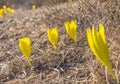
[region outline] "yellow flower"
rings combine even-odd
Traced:
[[[117,79],[112,69],[112,68],[109,57],[108,47],[106,38],[104,29],[104,25],[100,23],[99,26],[99,30],[98,32],[94,26],[92,28],[92,32],[89,27],[88,29],[87,27],[87,35],[88,43],[92,51],[100,62],[106,67],[112,76],[113,78],[117,80]]]
[[[32,8],[32,10],[35,10],[37,8],[36,5],[33,5]]]
[[[3,9],[0,9],[0,18],[4,17],[3,16]]]
[[[15,10],[13,9],[11,9],[10,13],[14,14]]]
[[[75,20],[70,21],[72,22],[68,22],[68,21],[64,23],[64,25],[66,29],[67,34],[71,37],[74,42],[76,42],[76,35],[77,31],[76,33],[77,27],[77,25]]]
[[[30,66],[32,65],[30,60],[31,52],[31,45],[30,38],[24,37],[25,38],[20,38],[19,41],[19,45],[20,49],[23,54],[27,59],[28,62]]]
[[[7,8],[7,6],[5,5],[3,5],[3,10],[6,10]]]
[[[2,6],[4,14],[8,14],[7,13],[6,9],[7,11],[7,6],[5,5],[3,5],[3,8]]]
[[[14,14],[14,9],[12,9],[8,7],[7,10],[8,13],[10,13]]]
[[[55,28],[51,28],[53,29],[49,29],[47,30],[48,36],[48,38],[52,45],[53,45],[54,49],[56,49],[56,47],[58,40],[59,37],[57,36],[59,36],[58,33],[57,29]]]

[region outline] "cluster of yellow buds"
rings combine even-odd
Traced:
[[[64,22],[64,27],[65,25],[66,32],[70,38],[74,41],[75,44],[77,40],[76,38],[77,32],[77,25],[75,20],[71,20],[73,21],[68,22],[70,21]],[[58,43],[59,35],[57,29],[58,28],[52,28],[47,30],[48,36],[48,38],[51,44],[53,45],[54,49],[56,49],[57,41]]]
[[[0,18],[4,17],[3,16],[3,15],[10,14],[14,14],[14,9],[11,8],[6,6],[7,5],[3,5],[2,9],[1,7],[0,10]]]
[[[87,33],[86,31],[88,43],[91,50],[98,60],[104,65],[115,80],[117,80],[117,78],[114,72],[113,71],[110,61],[108,47],[108,45],[105,34],[104,26],[101,22],[99,25],[99,30],[97,30],[93,25],[91,30],[89,27],[86,29]],[[30,66],[32,66],[32,64],[30,60],[31,52],[31,47],[32,49],[31,45],[30,38],[28,38],[24,37],[26,38],[21,38],[19,39],[19,43],[20,49],[27,59]],[[72,39],[75,44],[77,40],[76,38],[77,30],[77,25],[75,20],[70,21],[72,22],[68,22],[68,21],[64,23],[64,24],[66,31],[66,32],[71,39]],[[56,27],[54,28],[52,28],[47,30],[48,38],[50,42],[53,46],[54,49],[56,49],[56,47],[59,37],[59,35]]]
[[[92,28],[92,32],[90,28],[88,28],[86,29],[87,33],[87,35],[88,43],[92,51],[95,55],[98,60],[106,67],[114,79],[117,80],[117,79],[112,69],[109,56],[108,47],[107,41],[106,38],[104,28],[104,26],[101,22],[99,25],[99,30],[98,32],[94,26]],[[77,40],[76,38],[77,32],[77,25],[75,20],[73,20],[69,22],[67,21],[68,22],[64,22],[64,27],[65,25],[66,32],[70,38],[74,41],[75,44]],[[56,28],[51,28],[53,29],[49,29],[48,32],[48,36],[49,40],[52,44],[54,48],[55,49],[56,49],[56,45],[58,41],[58,38],[59,36]]]

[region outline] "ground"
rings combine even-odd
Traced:
[[[15,14],[7,15],[3,17],[5,18],[0,19],[0,84],[56,84],[117,84],[116,82],[105,68],[96,58],[89,48],[86,36],[86,28],[94,25],[98,28],[99,23],[103,23],[105,27],[105,31],[107,39],[111,64],[114,71],[119,81],[120,79],[120,24],[120,1],[118,0],[76,0],[72,2],[65,2],[55,3],[51,5],[44,4],[40,6],[35,10],[26,9],[20,8],[15,8]],[[26,59],[22,54],[19,48],[18,39],[24,37],[30,37],[32,45],[32,56],[31,54],[32,67],[29,66]],[[77,43],[73,42],[66,33],[64,26],[64,22],[73,20],[73,19],[77,21]],[[60,36],[56,51],[54,50],[47,37],[47,29],[57,27]]]

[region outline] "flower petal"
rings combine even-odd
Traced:
[[[104,28],[104,26],[101,22],[99,25],[99,32],[104,42],[104,44],[107,44],[105,33]]]

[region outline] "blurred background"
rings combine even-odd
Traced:
[[[67,1],[69,0],[0,0],[0,7],[4,6],[2,5],[8,5],[6,6],[12,7],[13,4],[15,9],[23,7],[22,8],[32,9],[31,8],[31,7],[33,4],[37,6],[38,7],[45,5],[52,5],[62,3]],[[73,1],[74,0],[72,0],[72,1]]]

